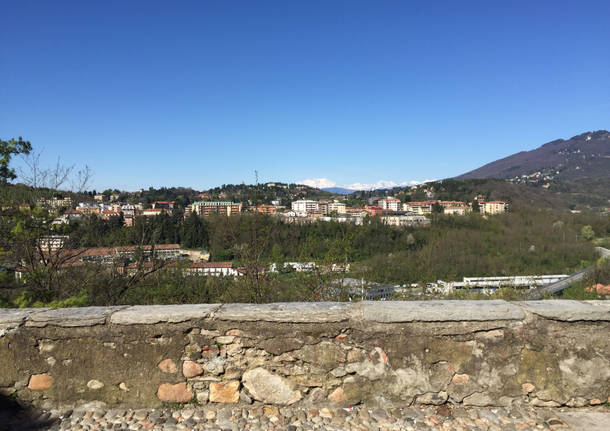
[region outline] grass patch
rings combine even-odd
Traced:
[[[594,291],[588,292],[585,290],[586,286],[583,282],[578,282],[567,288],[558,294],[562,299],[583,300],[592,300],[605,299],[601,296]]]

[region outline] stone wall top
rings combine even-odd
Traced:
[[[230,304],[224,305],[215,313],[214,317],[220,320],[243,321],[259,321],[282,322],[305,323],[313,323],[336,322],[348,320],[352,315],[354,311],[354,306],[350,303],[323,302],[301,303],[289,303],[253,304]]]
[[[91,326],[105,323],[108,316],[117,311],[127,307],[96,307],[70,308],[52,309],[31,314],[26,316],[26,326],[44,327],[48,325],[55,326],[70,327]]]
[[[368,301],[349,303],[315,302],[311,303],[235,304],[197,304],[74,308],[58,309],[0,309],[0,331],[15,329],[20,326],[33,327],[55,326],[76,327],[110,324],[121,325],[175,323],[205,319],[228,321],[257,321],[299,323],[324,323],[348,321],[355,322],[397,323],[404,322],[441,322],[523,320],[528,313],[547,319],[570,322],[575,321],[610,321],[610,301],[545,300],[541,301],[507,302],[502,300],[483,300],[479,301]]]
[[[152,305],[144,306],[138,305],[129,307],[123,310],[113,313],[110,319],[110,323],[119,324],[152,324],[164,322],[171,323],[177,323],[195,319],[202,319],[207,317],[219,308],[221,304],[182,304],[180,305]]]
[[[545,301],[525,301],[520,303],[521,306],[532,313],[545,318],[553,320],[566,321],[610,321],[610,301],[601,301],[547,300]]]
[[[35,313],[43,312],[47,310],[45,307],[40,309],[0,309],[0,330],[12,329],[19,326],[25,322],[25,319]]]
[[[458,300],[442,301],[365,301],[361,303],[363,319],[365,320],[385,323],[418,321],[427,322],[460,321],[520,320],[525,316],[522,308],[517,305],[501,300],[486,300],[482,301],[468,300]]]

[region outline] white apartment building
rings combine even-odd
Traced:
[[[49,252],[58,250],[64,247],[64,246],[69,239],[69,235],[47,235],[45,236],[41,236],[37,241],[39,247],[42,252]]]
[[[388,225],[395,226],[429,226],[431,222],[425,216],[421,215],[403,215],[399,216],[382,216],[381,218],[382,222]]]
[[[237,269],[233,267],[232,262],[194,262],[188,266],[185,270],[186,273],[193,275],[227,276],[237,276],[242,275]]]
[[[444,207],[444,214],[449,215],[464,215],[472,210],[471,209],[470,207],[466,205],[459,205],[457,206],[450,206]]]
[[[402,208],[401,200],[393,197],[386,197],[388,198],[379,199],[378,204],[383,210],[394,211],[400,211]]]
[[[300,200],[298,201],[292,201],[291,206],[292,210],[298,214],[302,214],[315,213],[319,212],[319,205],[317,201],[309,200]]]

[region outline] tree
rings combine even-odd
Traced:
[[[208,230],[205,222],[200,216],[193,212],[186,218],[182,224],[181,237],[182,245],[187,248],[199,248],[203,247],[208,248],[209,244]]]
[[[435,202],[432,206],[432,211],[433,213],[437,213],[439,214],[444,212],[444,209],[442,205],[441,205],[437,202]]]
[[[23,154],[29,154],[31,150],[31,145],[29,141],[24,141],[21,136],[17,139],[19,140],[11,139],[7,141],[0,140],[0,181],[2,185],[6,185],[8,181],[16,178],[14,168],[9,168],[9,165],[12,155]]]
[[[24,184],[35,189],[46,188],[53,190],[58,190],[69,184],[72,191],[80,193],[86,190],[92,177],[92,171],[86,164],[84,168],[74,172],[75,166],[67,166],[62,163],[59,156],[54,166],[48,167],[43,167],[41,162],[42,150],[38,151],[34,150],[25,154],[23,161],[25,165],[25,169],[19,169],[19,176]]]
[[[274,243],[272,247],[271,254],[271,258],[273,263],[277,264],[278,268],[281,268],[284,261],[284,254],[281,247],[278,243]]]
[[[591,225],[586,225],[582,227],[581,231],[581,235],[584,239],[588,241],[594,238],[595,237],[595,233]]]

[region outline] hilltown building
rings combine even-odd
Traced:
[[[276,214],[277,210],[277,208],[273,205],[266,205],[263,204],[253,207],[254,212],[270,215],[272,215]]]
[[[495,214],[504,213],[506,208],[506,203],[502,201],[492,201],[488,202],[484,202],[484,212],[487,214]]]
[[[83,217],[83,214],[75,210],[69,209],[68,208],[65,212],[58,217],[54,219],[52,223],[53,225],[68,224]]]
[[[332,203],[328,203],[327,214],[334,214],[332,213],[341,214],[345,214],[346,212],[346,204],[339,202],[330,202]]]
[[[69,235],[45,235],[47,236],[42,236],[37,240],[37,244],[40,249],[44,252],[52,252],[60,249],[64,247],[66,243],[69,239]]]
[[[134,274],[140,271],[149,272],[149,273],[162,268],[165,268],[181,270],[183,275],[218,276],[238,276],[243,274],[238,269],[234,268],[232,262],[184,262],[173,261],[160,265],[153,262],[145,262],[142,264],[132,263],[126,267],[127,273],[130,274]]]
[[[400,211],[402,207],[401,200],[393,197],[388,197],[386,198],[379,199],[378,204],[383,210],[390,211]]]
[[[235,268],[234,269],[232,262],[193,262],[188,265],[185,269],[185,273],[192,275],[200,275],[223,276],[237,276],[242,274]]]
[[[298,200],[291,203],[291,209],[298,214],[302,214],[317,213],[319,212],[319,204],[317,201],[309,200]]]
[[[451,215],[464,215],[467,213],[472,211],[471,207],[470,207],[466,205],[460,205],[458,206],[450,206],[444,207],[444,214]]]
[[[112,217],[120,217],[121,213],[120,211],[111,210],[107,209],[109,210],[102,210],[100,215],[100,219],[101,218],[105,220],[109,220]]]
[[[217,214],[225,216],[230,216],[242,212],[242,203],[237,203],[225,201],[199,201],[192,204],[192,211],[201,216],[207,216],[211,214]]]
[[[128,204],[126,204],[121,206],[121,211],[123,215],[124,221],[124,225],[129,227],[134,225],[133,224],[136,216],[136,210],[135,206]]]
[[[62,198],[53,197],[52,199],[46,199],[42,198],[37,201],[38,205],[44,208],[48,209],[57,210],[63,208],[72,208],[72,200],[70,197]]]
[[[152,203],[152,208],[155,209],[160,208],[164,209],[169,210],[173,209],[175,205],[175,201],[157,201]]]
[[[86,204],[81,202],[75,210],[84,215],[95,215],[99,216],[101,211],[100,207],[96,205]]]
[[[408,202],[403,205],[403,211],[412,212],[418,214],[430,214],[432,211],[432,207],[435,202],[429,201],[424,201],[422,202]]]
[[[420,227],[429,226],[431,223],[429,219],[422,215],[386,215],[381,217],[382,222],[388,225],[395,226],[401,226]]]
[[[165,209],[161,208],[148,208],[150,209],[145,209],[141,211],[141,215],[144,216],[148,217],[153,216],[157,216],[162,214],[165,213],[171,214],[170,210]]]
[[[372,216],[381,215],[382,215],[383,211],[383,210],[380,206],[366,205],[364,208],[365,211]]]

